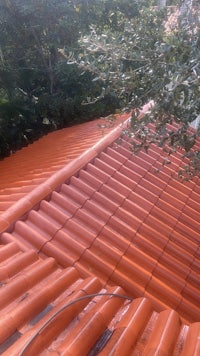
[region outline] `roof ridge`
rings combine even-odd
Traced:
[[[68,163],[65,166],[54,173],[44,182],[43,182],[38,186],[34,188],[31,192],[29,192],[23,197],[16,202],[4,212],[0,216],[0,234],[4,231],[10,226],[15,223],[15,221],[24,215],[38,203],[43,199],[45,199],[55,189],[74,174],[86,165],[90,161],[94,159],[99,153],[117,138],[118,138],[123,128],[129,120],[128,118],[124,123],[120,124],[107,134],[103,137],[95,144],[91,147],[86,150],[81,154],[77,157]]]

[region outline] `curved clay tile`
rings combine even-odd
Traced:
[[[78,125],[53,132],[41,138],[37,141],[18,151],[11,156],[6,158],[0,162],[0,213],[2,213],[26,194],[42,183],[54,173],[58,171],[75,158],[92,146],[108,133],[113,128],[108,119],[104,118],[100,119]],[[131,115],[129,114],[125,114],[121,115],[116,115],[116,119],[113,121],[113,125],[117,125]]]
[[[177,312],[169,308],[160,312],[155,311],[151,302],[145,297],[133,299],[120,287],[112,286],[105,288],[95,276],[82,278],[75,268],[60,269],[52,258],[42,259],[38,257],[36,253],[30,250],[28,259],[28,252],[21,252],[16,243],[11,243],[0,247],[0,270],[2,266],[11,269],[11,261],[15,264],[21,261],[20,267],[13,271],[9,277],[5,276],[1,278],[2,284],[0,290],[0,352],[2,356],[49,355],[119,355],[153,355],[157,354],[164,355],[178,355],[191,356],[199,353],[199,341],[200,323],[194,323],[189,326],[184,324]]]
[[[199,203],[200,185],[198,180],[183,182],[175,178],[174,172],[178,171],[181,161],[181,154],[173,155],[171,164],[159,169],[164,155],[160,147],[152,146],[148,153],[142,151],[137,155],[132,154],[129,141],[124,135],[118,144],[121,127],[116,127],[109,134],[52,175],[35,188],[30,190],[1,215],[0,256],[0,274],[1,278],[0,299],[0,354],[5,355],[21,356],[30,355],[114,355],[179,355],[190,356],[199,354],[200,318],[199,276],[200,268],[199,229],[200,214]]]

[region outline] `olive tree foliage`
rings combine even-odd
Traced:
[[[134,153],[141,149],[147,150],[151,144],[156,144],[162,147],[166,154],[166,162],[170,163],[170,155],[179,149],[186,159],[183,168],[179,171],[180,176],[187,179],[200,174],[200,154],[199,147],[195,143],[200,131],[199,126],[195,132],[190,129],[190,123],[197,118],[200,113],[200,44],[199,7],[193,8],[192,1],[178,2],[177,7],[154,7],[154,2],[144,2],[138,7],[139,15],[129,18],[118,12],[118,25],[113,29],[108,27],[100,30],[98,26],[91,24],[91,33],[80,38],[79,43],[83,51],[75,58],[77,65],[87,68],[89,65],[98,80],[103,81],[102,93],[97,97],[88,97],[84,105],[90,105],[99,100],[107,93],[120,99],[121,108],[127,109],[138,108],[150,101],[154,102],[148,114],[139,121],[135,110],[132,116],[131,126],[127,133],[131,138]],[[110,13],[111,18],[117,15]]]

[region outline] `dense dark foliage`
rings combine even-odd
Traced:
[[[0,157],[4,156],[51,130],[63,127],[124,109],[139,107],[151,99],[155,104],[150,113],[140,122],[132,119],[133,146],[137,150],[143,147],[147,148],[153,142],[163,146],[169,156],[178,147],[182,147],[188,156],[191,147],[195,144],[196,135],[189,136],[188,124],[196,118],[200,110],[199,96],[200,92],[200,48],[198,11],[192,11],[191,5],[185,12],[181,6],[188,1],[167,1],[167,5],[178,5],[181,10],[178,16],[175,7],[155,7],[158,1],[98,0],[0,0]],[[199,174],[198,160],[199,154],[197,150],[191,158],[192,166],[188,171]],[[166,124],[172,121],[172,117],[180,126],[175,134],[168,132]],[[155,122],[157,131],[153,132],[144,126],[149,122]],[[174,17],[173,26],[166,24],[171,12]]]
[[[100,28],[111,27],[118,27],[118,21],[115,15],[110,17],[110,12],[120,8],[122,12],[129,12],[128,1],[92,1],[61,0],[57,1],[51,0],[1,0],[0,5],[0,157],[4,156],[51,130],[69,125],[113,112],[119,105],[119,100],[108,94],[92,105],[88,106],[81,104],[93,95],[99,96],[102,91],[102,81],[93,79],[97,76],[89,66],[78,66],[73,59],[74,55],[79,55],[81,50],[78,40],[82,35],[89,32],[92,22]],[[134,16],[134,7],[130,8]]]

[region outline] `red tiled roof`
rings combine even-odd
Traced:
[[[96,276],[82,278],[74,267],[63,269],[58,268],[54,259],[50,258],[43,260],[33,251],[21,252],[16,243],[10,243],[0,248],[1,274],[2,285],[0,291],[1,296],[0,301],[1,314],[0,323],[0,354],[4,356],[44,355],[111,355],[129,355],[133,353],[139,355],[153,355],[157,354],[164,355],[180,354],[184,356],[197,355],[199,351],[198,337],[200,329],[200,323],[188,325],[183,324],[177,312],[169,309],[157,313],[153,308],[149,300],[143,297],[135,299],[126,298],[126,294],[121,287],[109,286],[105,288]]]
[[[183,182],[177,180],[173,174],[180,166],[181,154],[172,157],[172,163],[160,170],[162,165],[163,153],[159,147],[152,146],[148,153],[141,152],[137,155],[132,155],[127,137],[122,137],[119,145],[117,140],[122,130],[118,127],[90,149],[83,153],[41,184],[2,214],[1,219],[2,233],[0,237],[0,261],[2,261],[2,286],[0,290],[1,316],[1,339],[3,355],[36,355],[44,350],[44,354],[81,355],[96,355],[99,349],[100,355],[156,355],[199,355],[200,319],[199,270],[200,271],[199,227],[200,215],[199,203],[200,185],[198,180]],[[81,300],[65,309],[65,304],[86,295],[104,292],[130,296],[133,301],[110,296],[104,296]],[[31,210],[19,220],[21,214],[25,214],[26,209]]]
[[[88,150],[98,141],[97,149],[101,149],[101,143],[112,128],[112,121],[102,119],[54,132],[44,137],[37,142],[19,151],[15,154],[0,162],[0,233],[14,222],[28,210],[29,210],[43,198],[52,192],[58,185],[64,181],[66,176],[71,174],[75,170],[87,161],[91,155],[96,154],[95,148]],[[121,123],[131,115],[125,113],[122,115],[118,115],[114,124]],[[114,130],[118,131],[119,127]]]
[[[24,196],[34,188],[38,186],[42,183],[55,172],[56,172],[97,142],[97,140],[102,138],[102,133],[104,135],[110,131],[109,122],[102,118],[103,119],[96,120],[53,132],[41,138],[32,144],[18,151],[11,156],[6,158],[0,162],[0,214],[2,213],[22,197]],[[122,121],[130,115],[128,114],[118,115],[118,122]]]

